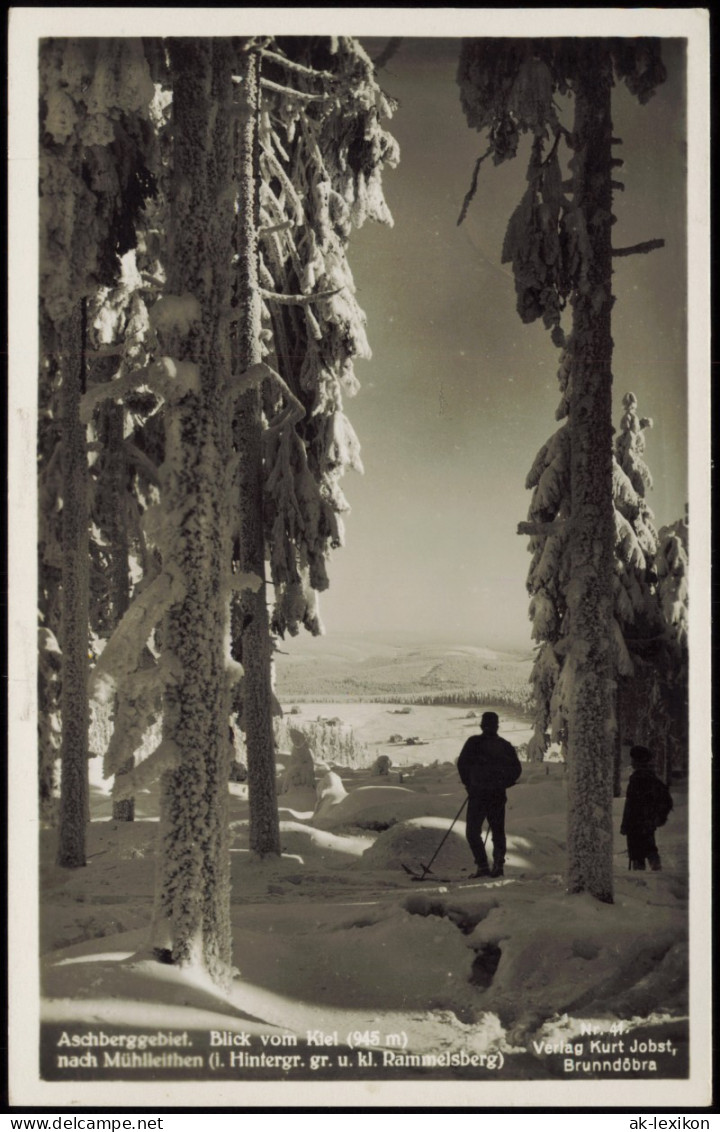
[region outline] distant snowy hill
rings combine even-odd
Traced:
[[[303,637],[282,645],[276,658],[277,692],[280,698],[371,698],[382,697],[407,699],[447,697],[486,698],[496,695],[501,702],[513,702],[520,708],[527,704],[532,656],[528,653],[502,652],[474,645],[446,643],[407,634],[339,634],[320,638]]]

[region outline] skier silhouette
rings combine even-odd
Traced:
[[[661,861],[655,840],[655,830],[660,826],[664,825],[673,807],[673,802],[666,784],[655,774],[652,765],[654,760],[651,751],[643,746],[633,746],[629,754],[634,771],[629,778],[620,832],[627,838],[627,847],[630,869],[645,870],[647,861],[652,871],[661,870]]]
[[[464,745],[457,761],[457,768],[468,795],[468,807],[466,823],[466,837],[476,863],[475,877],[489,876],[498,877],[503,875],[506,850],[505,819],[506,789],[515,784],[520,776],[522,768],[515,749],[510,743],[498,735],[499,719],[495,712],[487,711],[481,716],[481,734],[470,737]],[[482,824],[487,817],[493,841],[493,865],[490,869],[482,837]]]

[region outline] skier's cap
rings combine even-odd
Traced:
[[[633,746],[630,751],[630,760],[638,765],[646,765],[653,761],[653,757],[652,753],[647,747],[641,746]]]
[[[480,724],[482,730],[497,730],[499,725],[499,718],[497,713],[490,711],[482,713]]]

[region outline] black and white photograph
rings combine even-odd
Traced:
[[[10,1104],[32,1108],[319,1108],[709,1106],[710,1066],[709,117],[708,11],[701,9],[15,9],[10,9],[9,756]]]

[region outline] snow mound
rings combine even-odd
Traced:
[[[314,785],[313,788],[307,787],[293,788],[279,798],[279,804],[278,809],[280,820],[311,820],[316,806],[316,791]]]
[[[623,1017],[652,1010],[684,1011],[687,988],[684,909],[670,897],[648,904],[644,895],[607,905],[594,900],[587,894],[571,896],[548,888],[525,890],[510,904],[501,902],[476,926],[468,942],[474,949],[496,944],[502,955],[491,986],[483,996],[483,1008],[495,1011],[506,1024],[511,1023],[527,1032],[535,1021],[560,1011],[592,1012],[602,1009]],[[524,919],[534,927],[530,934],[518,930]]]
[[[451,820],[426,816],[399,823],[381,833],[371,847],[362,855],[362,867],[383,870],[399,869],[406,865],[418,872],[430,861],[451,825]],[[441,876],[445,871],[454,874],[473,869],[473,860],[465,838],[465,823],[457,822],[451,831],[432,865],[433,872]]]
[[[506,823],[507,842],[506,865],[511,871],[516,870],[522,875],[527,873],[538,874],[556,874],[564,872],[566,859],[563,842],[559,838],[556,831],[552,829],[545,829],[539,821],[535,826],[526,825],[520,835],[509,832],[513,825],[511,821]],[[492,842],[489,838],[487,848],[490,857]]]
[[[321,937],[308,933],[307,924],[297,925],[293,932],[279,930],[260,936],[240,926],[234,933],[234,960],[244,980],[255,987],[271,988],[275,996],[282,996],[287,1017],[287,1000],[304,1000],[314,1007],[368,1008],[376,1011],[452,1010],[458,1016],[467,1011],[473,955],[466,945],[466,938],[449,920],[414,915],[392,904],[335,908],[328,904],[316,905],[315,916],[322,918]]]
[[[513,814],[522,819],[531,821],[541,816],[554,815],[565,812],[567,803],[567,787],[564,766],[552,766],[552,772],[549,776],[545,770],[534,764],[523,763],[521,780],[507,791],[507,815]]]
[[[303,860],[311,859],[314,864],[340,865],[356,859],[363,854],[372,843],[372,839],[368,837],[340,837],[330,832],[316,829],[295,821],[280,821],[281,852],[301,856]]]
[[[341,799],[324,800],[316,812],[313,823],[324,828],[356,827],[370,829],[383,830],[401,821],[437,813],[438,799],[428,794],[420,794],[403,786],[359,786]]]
[[[279,784],[278,793],[282,795],[295,788],[301,788],[305,787],[314,788],[315,784],[315,771],[312,754],[306,737],[298,729],[290,728],[290,734],[292,745],[292,754]]]
[[[68,870],[55,865],[56,830],[43,830],[41,836],[41,879],[44,894],[40,930],[41,954],[70,946],[84,940],[96,940],[147,924],[151,917],[155,867],[155,855],[158,826],[157,821],[138,821],[127,823],[103,820],[89,823],[87,838],[87,866],[82,869]],[[46,914],[46,905],[52,905],[52,915]]]
[[[313,820],[324,819],[328,813],[348,796],[341,779],[337,773],[330,771],[318,781],[316,788],[316,806]]]

